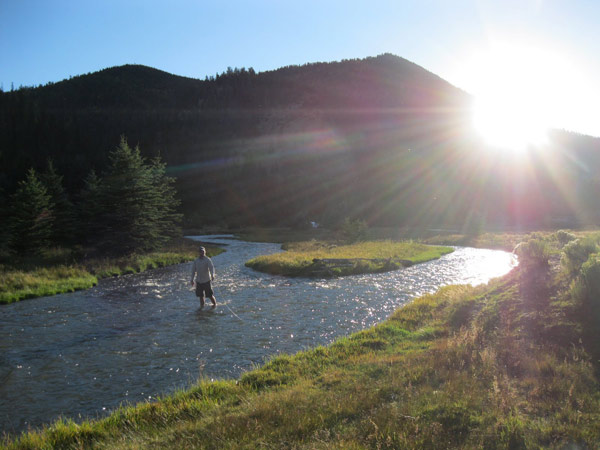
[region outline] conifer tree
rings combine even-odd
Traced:
[[[72,244],[74,241],[75,219],[75,214],[74,207],[67,194],[63,186],[63,177],[57,173],[52,160],[48,160],[46,171],[40,175],[40,177],[54,206],[53,210],[54,216],[52,232],[50,238],[53,244]]]
[[[84,180],[84,186],[79,195],[78,208],[78,215],[80,224],[79,235],[80,240],[85,243],[94,243],[101,232],[101,228],[98,222],[100,219],[102,211],[101,198],[101,180],[93,169]]]
[[[10,247],[15,253],[32,254],[38,254],[49,246],[52,231],[53,217],[53,205],[51,198],[43,184],[40,180],[35,170],[32,168],[28,171],[26,179],[21,181],[11,199],[11,207],[10,230],[11,234]]]
[[[119,145],[109,156],[110,166],[100,184],[100,204],[101,210],[98,224],[101,228],[98,244],[101,250],[113,253],[126,253],[138,250],[147,251],[156,249],[176,232],[179,216],[176,212],[177,203],[171,179],[165,175],[165,165],[157,160],[151,164],[146,164],[138,147],[131,149],[123,136]]]
[[[9,210],[8,199],[3,188],[0,186],[0,223],[5,224],[9,224]],[[10,237],[10,226],[2,226],[0,229],[0,253],[4,253],[8,249],[8,245]]]
[[[177,197],[177,193],[174,185],[175,179],[166,175],[166,163],[162,162],[159,157],[151,159],[150,169],[151,173],[151,183],[154,189],[156,214],[156,225],[158,230],[159,240],[161,244],[167,242],[168,240],[181,234],[181,229],[179,225],[182,220],[182,214],[177,211],[181,203]]]

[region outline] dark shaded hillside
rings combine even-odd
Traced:
[[[589,188],[596,183],[598,140],[565,134],[554,147],[552,167],[560,172],[564,186],[554,186],[556,174],[540,168],[535,176],[507,161],[489,161],[478,150],[481,146],[468,131],[470,96],[433,74],[402,58],[388,54],[366,59],[288,67],[258,74],[251,69],[234,69],[202,81],[175,76],[144,66],[116,67],[38,88],[0,94],[0,184],[8,193],[29,167],[41,168],[50,156],[64,176],[69,189],[76,193],[90,168],[102,169],[107,155],[123,134],[147,156],[161,155],[178,181],[186,215],[195,223],[250,224],[301,224],[311,220],[334,223],[345,217],[363,217],[376,224],[431,224],[474,227],[481,223],[512,224],[525,217],[528,223],[572,216],[593,201]],[[516,183],[515,170],[522,172]],[[587,176],[579,176],[585,166]]]
[[[86,109],[99,110],[110,108],[119,109],[138,109],[143,110],[159,108],[189,108],[195,106],[194,101],[200,93],[199,88],[203,83],[193,79],[181,77],[148,67],[139,65],[126,65],[106,69],[91,74],[79,76],[39,88],[26,91],[34,102],[43,107],[52,111],[61,109],[74,110]]]

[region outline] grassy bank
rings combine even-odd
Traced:
[[[559,236],[565,236],[570,235],[576,238],[584,238],[596,232],[598,230],[560,230],[558,231],[513,232],[487,232],[475,235],[471,234],[447,234],[431,236],[423,239],[423,242],[433,245],[444,245],[465,246],[479,248],[498,249],[508,251],[512,251],[519,243],[533,239],[542,239],[551,241]]]
[[[521,263],[518,269],[486,286],[449,286],[400,308],[386,322],[328,345],[292,355],[281,355],[234,381],[201,382],[191,389],[155,402],[121,409],[108,418],[78,425],[68,421],[57,422],[43,431],[25,434],[16,442],[5,442],[11,448],[329,448],[349,449],[378,448],[596,448],[600,443],[600,347],[597,337],[600,332],[600,259],[599,236],[561,242],[556,235],[525,242],[519,249]]]
[[[443,255],[452,252],[452,248],[448,247],[430,246],[410,241],[405,242],[379,241],[363,242],[347,245],[338,245],[320,241],[309,241],[307,242],[295,242],[284,245],[285,252],[257,257],[246,262],[246,266],[250,267],[256,270],[273,274],[289,276],[338,276],[362,273],[371,273],[395,270],[401,267],[438,258]]]
[[[97,284],[98,280],[103,278],[141,272],[146,270],[189,261],[197,257],[198,243],[187,239],[182,238],[171,242],[160,251],[144,254],[134,254],[117,258],[90,258],[78,257],[69,252],[54,250],[41,257],[14,260],[9,264],[0,265],[0,304],[6,304],[21,300],[64,293],[89,288]],[[223,251],[216,247],[207,246],[208,256],[213,256]]]
[[[61,265],[49,268],[45,267],[26,271],[13,268],[0,267],[0,304],[6,304],[25,299],[51,295],[85,289],[92,287],[97,283],[97,277],[91,274],[81,267],[73,266]]]

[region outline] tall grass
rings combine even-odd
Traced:
[[[0,268],[0,303],[6,304],[25,299],[51,295],[85,289],[92,287],[97,283],[97,277],[91,274],[81,267],[60,265],[52,268],[41,268],[30,271],[13,270],[4,268]]]

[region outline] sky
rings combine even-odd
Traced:
[[[258,72],[307,63],[337,61],[391,53],[412,61],[481,99],[483,111],[505,109],[516,120],[534,115],[546,124],[600,137],[600,0],[344,0],[224,0],[0,0],[0,87],[5,91],[22,86],[37,86],[123,64],[143,64],[178,75],[201,79],[237,67],[253,68]]]

